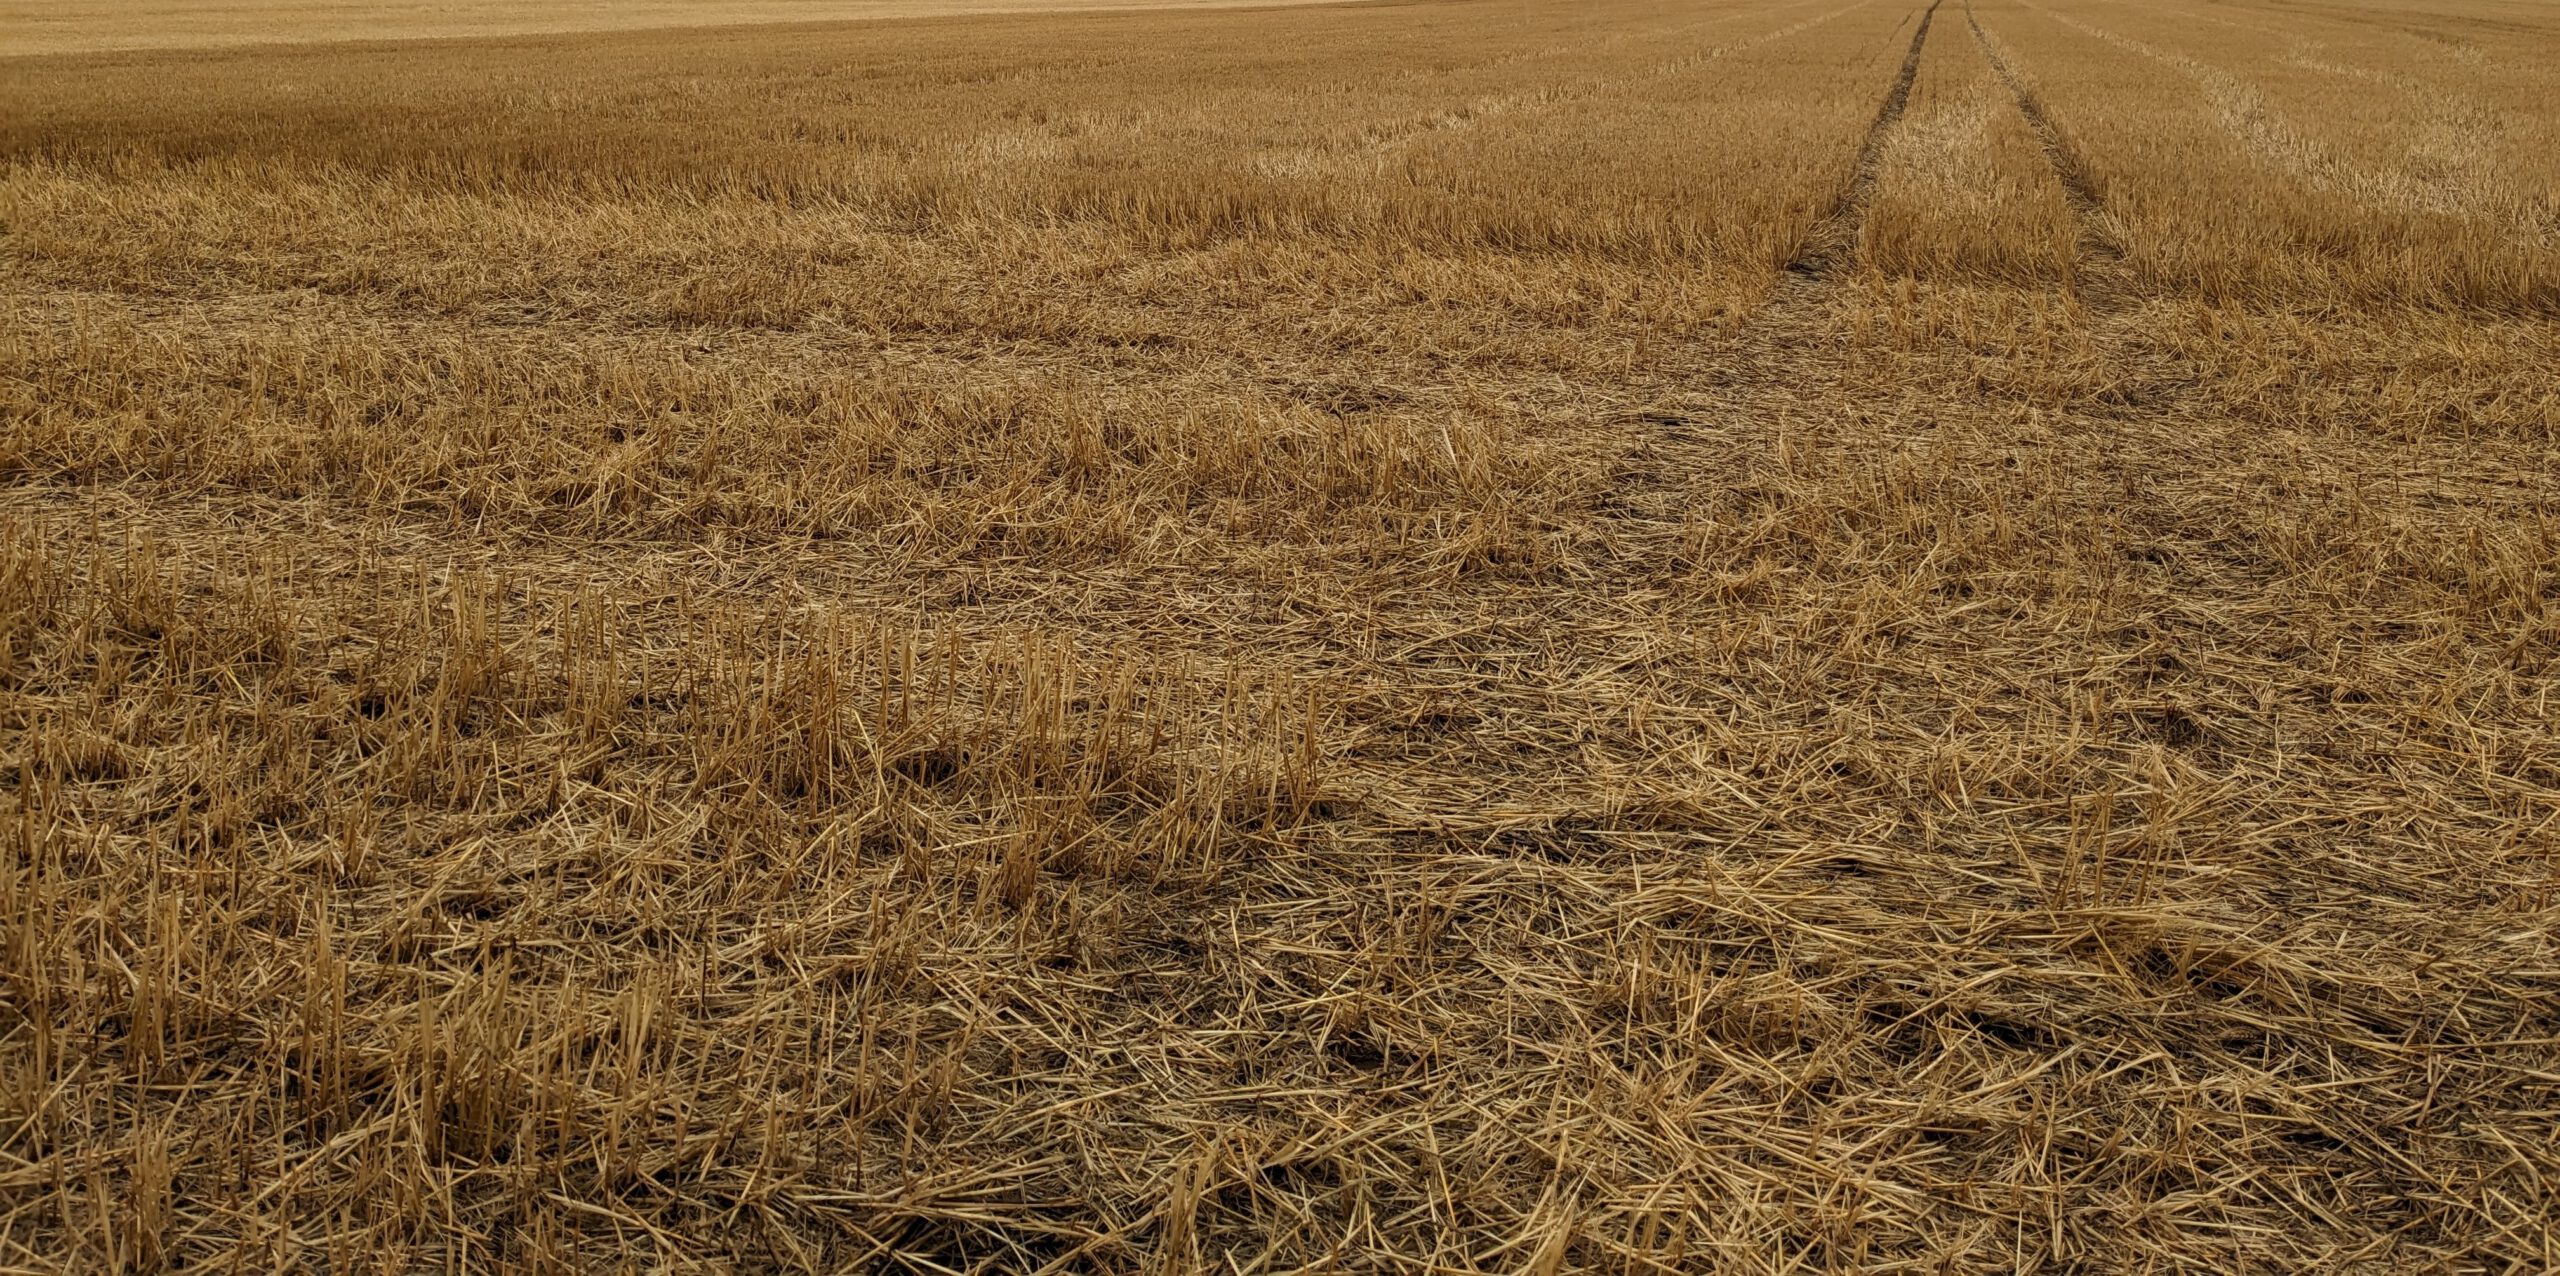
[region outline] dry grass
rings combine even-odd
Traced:
[[[2530,90],[2549,15],[2498,0],[2152,10],[2105,0],[1625,3],[1067,15],[11,61],[0,106],[0,1263],[40,1271],[210,1268],[1058,1271],[2519,1270],[2559,1265],[2560,403],[2550,105]]]
[[[2064,145],[2118,223],[2136,269],[2163,287],[2189,283],[2215,300],[2416,304],[2548,315],[2560,299],[2560,170],[2535,60],[2549,29],[2483,12],[2468,25],[2448,18],[2435,39],[2403,34],[2399,52],[2348,64],[2308,56],[2326,23],[2289,28],[2278,18],[2171,25],[2155,14],[2117,3],[2038,4],[2020,0],[2021,13],[1998,29],[2016,50],[2034,93],[2067,122]],[[2469,52],[2457,84],[2433,79],[2445,69],[2432,45]],[[2088,75],[2044,75],[2038,67],[2088,66]]]
[[[375,0],[142,0],[0,0],[0,56],[244,46],[281,43],[473,37],[750,25],[957,17],[1030,12],[1075,12],[1252,7],[1270,0],[557,0],[537,5],[497,0],[440,0],[389,5]]]

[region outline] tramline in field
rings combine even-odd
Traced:
[[[0,25],[0,547],[0,1264],[46,1271],[216,1268],[1119,1271],[2463,1270],[2551,1265],[2560,1041],[2560,137],[2546,79],[2560,18],[2523,2],[1700,0],[911,12],[891,6],[658,7],[380,14],[282,2],[219,21],[101,0]]]

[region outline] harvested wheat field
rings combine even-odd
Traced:
[[[1009,14],[342,43],[259,21],[256,48],[63,52],[0,60],[0,1267],[20,1271],[1493,1272],[2532,1271],[2560,1266],[2560,110],[2560,10],[2522,0],[1424,0],[1415,3]]]

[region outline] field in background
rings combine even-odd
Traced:
[[[0,1263],[46,1270],[230,1266],[1070,1271],[2448,1270],[2551,1266],[2560,1236],[2560,115],[2546,83],[2560,20],[2533,3],[1427,2],[1097,14],[12,59],[0,71]]]
[[[1062,13],[1139,10],[1210,10],[1268,4],[1270,0],[567,0],[408,0],[404,3],[360,0],[0,0],[0,56],[247,46],[283,43],[428,39],[948,17],[1035,12]]]

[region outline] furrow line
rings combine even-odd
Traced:
[[[1940,0],[1933,0],[1921,16],[1902,63],[1860,145],[1851,181],[1838,203],[1809,233],[1805,245],[1785,267],[1791,275],[1820,278],[1831,274],[1853,257],[1859,233],[1873,196],[1884,137],[1905,113],[1917,74],[1924,45]]]
[[[1996,39],[1981,25],[1970,0],[1965,0],[1966,23],[1988,64],[2009,93],[2057,179],[2077,221],[2077,257],[2070,263],[2065,287],[2078,296],[2088,283],[2097,281],[2110,295],[2122,290],[2124,250],[2105,222],[2105,202],[2087,168],[2063,141],[2040,100],[2017,73]],[[2084,269],[2084,260],[2096,269]]]

